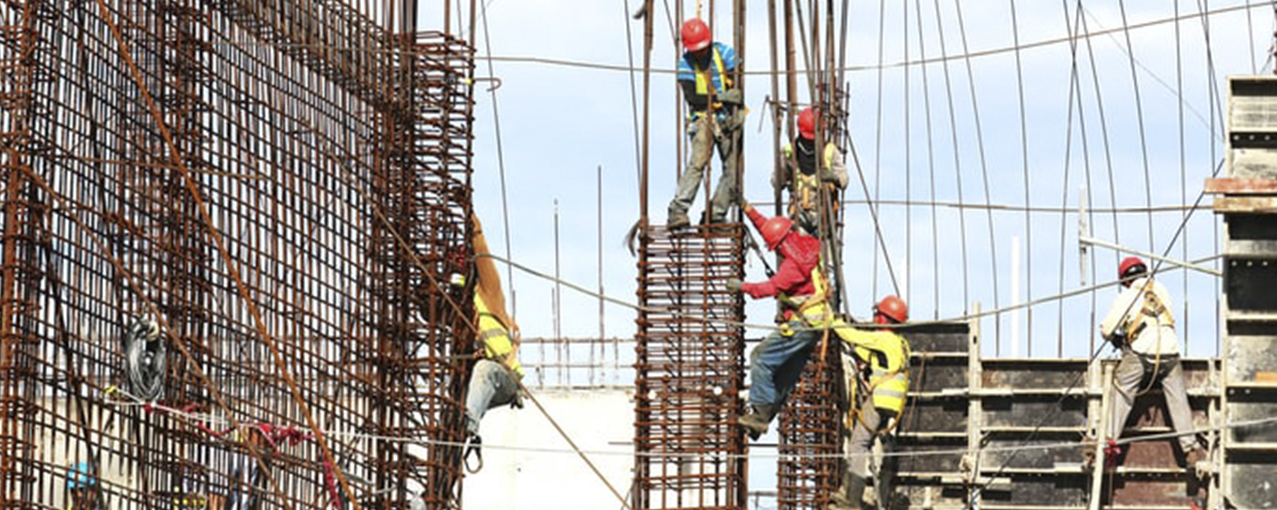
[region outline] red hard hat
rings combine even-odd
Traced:
[[[812,107],[807,107],[802,110],[799,115],[797,121],[797,127],[801,137],[809,140],[815,138],[815,129],[816,117]]]
[[[904,323],[908,321],[908,308],[905,302],[900,298],[894,295],[888,295],[881,300],[875,307],[875,317],[882,316],[892,320],[896,323]]]
[[[767,244],[769,250],[775,250],[790,232],[793,226],[793,221],[786,217],[782,216],[775,216],[766,220],[760,229],[761,234]]]
[[[1129,272],[1138,267],[1141,273],[1146,271],[1146,265],[1139,257],[1131,256],[1122,260],[1119,266],[1119,278],[1127,278]]]
[[[681,37],[683,45],[687,51],[695,51],[700,50],[710,45],[711,39],[709,27],[703,21],[698,18],[694,18],[682,24],[681,33]]]

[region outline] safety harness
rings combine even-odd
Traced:
[[[732,88],[733,83],[730,78],[726,73],[725,67],[717,46],[713,46],[712,51],[713,66],[718,72],[719,78],[719,82],[724,90]],[[710,74],[710,69],[696,69],[695,74],[695,84],[697,94],[704,95],[709,95],[709,87],[712,77]]]
[[[781,335],[790,336],[796,333],[789,324],[795,318],[806,328],[823,327],[829,324],[832,318],[832,310],[828,305],[830,294],[830,285],[828,279],[821,270],[819,264],[811,270],[809,277],[813,283],[814,291],[811,295],[801,296],[790,296],[783,293],[776,298],[792,312],[781,323]]]

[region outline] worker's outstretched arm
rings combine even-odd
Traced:
[[[742,206],[743,211],[744,211],[753,224],[756,230],[760,232],[767,218],[756,210],[753,206],[748,203],[744,203]]]
[[[793,292],[807,282],[808,274],[804,273],[798,263],[791,258],[787,258],[782,262],[775,275],[766,281],[757,283],[745,283],[741,285],[741,290],[756,299],[773,296],[783,292]]]
[[[881,330],[863,330],[845,324],[836,328],[836,333],[845,343],[877,351],[887,351],[891,349],[899,349],[899,341],[894,333]]]

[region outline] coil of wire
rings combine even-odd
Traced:
[[[123,338],[128,389],[135,397],[148,401],[154,401],[160,399],[163,393],[167,348],[158,325],[153,319],[146,317],[137,317],[127,329]]]

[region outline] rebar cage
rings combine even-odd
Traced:
[[[0,5],[0,233],[0,506],[8,508],[363,508],[404,508],[417,496],[429,509],[455,506],[459,493],[462,398],[473,336],[464,276],[470,269],[472,51],[467,43],[437,32],[394,36],[348,6],[263,0],[101,0],[62,2],[14,0]],[[140,320],[155,320],[166,364],[160,394],[144,399],[136,390],[122,343],[126,327]]]

